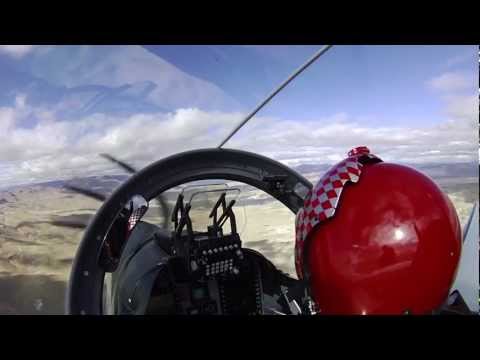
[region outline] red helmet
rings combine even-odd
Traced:
[[[430,178],[409,167],[384,162],[370,153],[367,147],[360,147],[349,152],[348,157],[328,171],[306,197],[304,206],[297,214],[296,231],[295,262],[298,276],[308,281],[312,298],[322,314],[424,314],[440,307],[447,297],[455,276],[461,252],[461,231],[456,211],[449,199]]]

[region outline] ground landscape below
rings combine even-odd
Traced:
[[[52,225],[52,221],[74,223],[85,223],[102,203],[64,189],[60,186],[42,185],[33,185],[6,190],[0,190],[0,314],[64,314],[64,295],[72,261],[83,231],[79,228],[69,228]],[[295,274],[293,259],[294,233],[294,215],[280,203],[253,189],[242,191],[242,200],[238,205],[239,228],[244,245],[258,250],[282,270],[292,275]],[[454,203],[462,223],[466,223],[474,202],[478,200],[478,177],[451,178],[439,177],[438,182]],[[155,214],[156,208],[151,208],[147,216],[150,221],[159,221]]]

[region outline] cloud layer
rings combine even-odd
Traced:
[[[243,146],[254,151],[258,151],[291,164],[308,163],[324,163],[342,159],[350,148],[359,145],[368,145],[372,151],[389,161],[397,161],[414,163],[419,162],[449,162],[478,161],[478,98],[474,96],[448,98],[447,105],[448,112],[444,120],[431,127],[418,128],[402,127],[389,127],[387,119],[382,127],[370,127],[363,125],[353,117],[346,114],[340,114],[329,119],[309,122],[279,121],[258,119],[250,130],[251,138],[237,141]]]
[[[14,105],[0,108],[0,184],[9,184],[49,180],[115,172],[119,171],[97,154],[109,153],[140,167],[173,153],[197,148],[214,147],[242,118],[242,113],[208,112],[193,108],[184,108],[171,113],[136,114],[131,116],[119,117],[97,114],[71,121],[61,121],[52,110],[28,106],[28,99],[18,95]],[[355,117],[340,113],[331,117],[308,122],[262,117],[254,118],[226,146],[264,154],[290,165],[310,163],[332,163],[343,158],[350,147],[367,144],[376,154],[389,161],[412,162],[457,162],[478,161],[478,98],[474,96],[452,96],[446,99],[445,118],[434,126],[422,128],[396,127],[383,126],[374,128],[362,125]],[[36,119],[36,125],[28,128],[19,126],[26,117]]]
[[[97,155],[100,153],[109,153],[140,168],[163,157],[185,150],[216,146],[245,114],[225,111],[219,104],[229,102],[228,96],[214,85],[186,74],[140,47],[103,47],[94,51],[91,47],[40,47],[18,63],[39,79],[45,79],[68,90],[54,101],[44,103],[32,100],[31,92],[16,91],[16,97],[6,106],[0,107],[0,186],[117,172],[116,168]],[[365,116],[339,112],[328,117],[316,118],[311,121],[257,116],[229,141],[227,147],[238,148],[266,155],[290,165],[331,163],[341,160],[352,146],[366,145],[385,160],[410,163],[431,162],[478,162],[478,96],[468,90],[472,83],[463,73],[447,72],[429,80],[426,85],[443,100],[443,116],[430,126],[392,126],[387,116],[382,126],[366,125]],[[93,104],[101,103],[108,94],[98,90],[99,86],[121,94],[115,101],[122,104],[137,104],[140,100],[163,105],[145,112],[140,108],[124,113],[113,113]],[[1,46],[0,51],[19,57],[29,52],[33,48]],[[65,116],[65,109],[77,108],[89,111],[81,111]]]

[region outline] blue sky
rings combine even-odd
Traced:
[[[266,107],[262,114],[293,118],[297,120],[325,117],[339,111],[352,113],[361,116],[384,119],[390,124],[425,122],[434,123],[442,115],[441,98],[426,85],[431,78],[448,71],[463,73],[471,77],[469,91],[475,91],[477,87],[474,74],[478,72],[478,49],[472,46],[337,46],[307,70]],[[197,77],[213,82],[232,96],[247,108],[251,108],[317,50],[319,46],[294,46],[283,49],[279,46],[259,47],[222,46],[218,47],[196,46],[191,49],[183,46],[146,46],[150,51],[174,64],[179,68]]]
[[[97,156],[98,152],[108,152],[142,166],[163,156],[193,148],[215,146],[237,122],[275,87],[317,50],[320,46],[2,46],[0,53],[0,182],[28,182],[113,170]],[[258,152],[289,164],[336,161],[341,158],[352,145],[368,145],[385,158],[404,162],[421,161],[429,162],[478,161],[478,46],[334,46],[281,93],[226,145]]]

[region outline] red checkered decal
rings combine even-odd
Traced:
[[[301,273],[303,246],[305,240],[310,231],[320,222],[334,216],[342,191],[345,185],[349,181],[355,183],[359,180],[363,166],[362,162],[367,162],[370,160],[382,161],[377,157],[369,153],[362,148],[356,148],[361,150],[354,153],[353,150],[349,152],[349,157],[334,166],[320,179],[316,185],[306,196],[304,202],[304,207],[298,211],[296,218],[296,237],[295,260],[297,269],[297,273]]]

